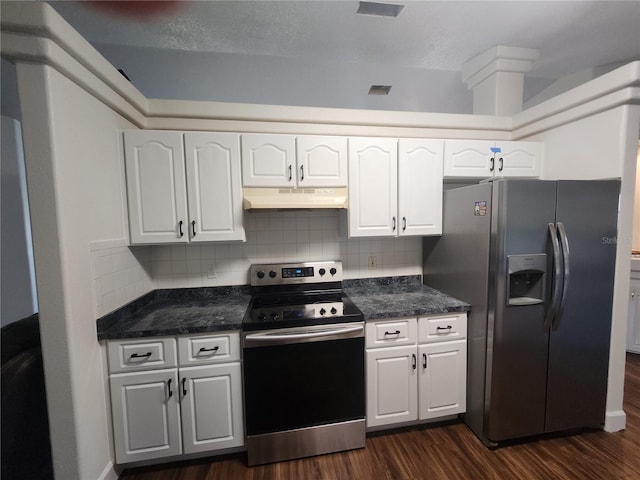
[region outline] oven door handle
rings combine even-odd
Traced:
[[[258,346],[291,344],[318,341],[325,341],[359,337],[364,335],[364,325],[351,325],[332,328],[326,328],[307,330],[296,329],[288,333],[276,330],[265,332],[246,334],[244,338],[244,346],[247,348]]]

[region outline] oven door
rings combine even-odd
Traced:
[[[243,355],[246,431],[248,437],[253,436],[363,419],[365,415],[364,361],[364,327],[362,322],[330,325],[322,325],[245,333]]]

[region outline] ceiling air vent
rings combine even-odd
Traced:
[[[405,6],[400,4],[385,3],[361,1],[359,3],[359,7],[356,13],[358,14],[379,16],[392,17],[397,17],[398,15]]]
[[[390,85],[371,85],[369,90],[368,95],[388,95],[392,86]]]

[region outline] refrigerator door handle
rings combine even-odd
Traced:
[[[549,307],[546,314],[543,326],[545,330],[551,329],[558,310],[561,299],[562,291],[562,282],[563,268],[560,244],[555,223],[549,223],[548,226],[550,238],[552,244],[554,273],[553,284],[553,291]]]
[[[556,315],[552,325],[553,331],[557,329],[561,320],[570,277],[570,256],[568,239],[565,227],[562,222],[557,222],[557,229],[560,239],[563,261],[563,269],[562,292]]]

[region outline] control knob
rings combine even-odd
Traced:
[[[324,315],[326,312],[327,311],[323,308],[321,308],[319,312],[321,314],[319,315]]]
[[[276,273],[274,270],[271,270],[269,273],[269,275],[271,278],[275,278],[277,274]]]
[[[265,321],[267,318],[265,314],[264,313],[260,313],[259,315],[258,313],[258,320],[261,321]]]
[[[333,314],[335,315],[337,312],[336,308],[334,307],[332,307],[330,311],[332,315]]]
[[[335,275],[337,272],[336,268],[332,267],[330,270],[330,274],[333,275]]]
[[[275,321],[278,320],[278,314],[277,312],[273,312],[271,315],[271,319]]]
[[[257,273],[257,277],[261,279],[264,278],[265,274],[264,271],[258,271]]]
[[[327,271],[323,268],[320,268],[318,272],[320,276],[323,276],[326,272]]]

